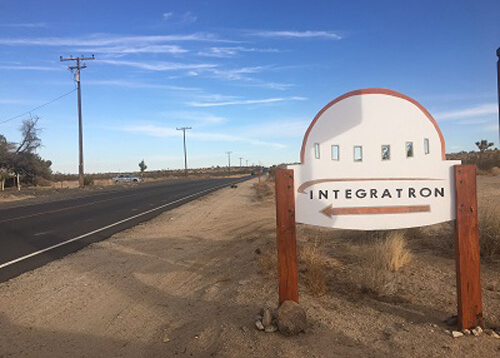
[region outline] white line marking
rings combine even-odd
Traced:
[[[27,259],[41,254],[54,249],[97,233],[121,224],[134,219],[150,213],[164,208],[171,205],[187,199],[197,195],[199,195],[209,191],[214,191],[220,188],[227,186],[232,184],[226,184],[204,190],[162,205],[119,221],[87,233],[65,241],[37,251],[10,261],[0,265],[0,269],[4,268],[13,264],[23,261]]]

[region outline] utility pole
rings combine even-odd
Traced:
[[[187,156],[186,137],[186,130],[188,130],[193,129],[190,127],[183,127],[179,128],[175,128],[178,130],[182,130],[183,132],[183,139],[184,153],[185,171],[185,172],[186,177],[188,173],[187,170],[188,170],[187,163]]]
[[[230,156],[232,152],[233,151],[229,151],[225,153],[228,155],[228,170],[229,172],[231,167],[230,166],[231,163],[230,162]]]
[[[239,156],[240,164],[240,169],[242,166],[242,159],[244,158],[240,157]]]
[[[93,54],[92,57],[85,57],[83,56],[74,58],[70,54],[70,58],[64,58],[60,55],[60,61],[76,61],[76,66],[67,66],[71,71],[75,70],[75,81],[77,84],[78,113],[79,135],[79,183],[80,189],[84,187],[84,174],[83,151],[83,132],[82,115],[81,94],[80,73],[81,69],[87,68],[86,64],[81,64],[81,61],[90,60],[94,60],[95,58]]]

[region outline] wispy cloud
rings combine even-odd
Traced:
[[[243,100],[239,100],[220,102],[190,102],[186,104],[193,107],[208,107],[225,106],[238,105],[261,104],[266,104],[287,101],[300,101],[305,100],[308,98],[300,97],[286,97],[282,98],[277,98],[257,99]]]
[[[160,44],[168,42],[184,42],[188,41],[201,42],[234,42],[222,39],[215,35],[210,33],[192,33],[194,34],[164,35],[136,36],[132,36],[97,34],[81,37],[35,37],[5,38],[0,38],[0,44],[4,45],[43,46],[48,46],[52,47],[63,46],[73,47],[80,46],[88,47],[103,46],[143,46],[155,44]]]
[[[39,71],[60,71],[60,68],[44,66],[37,66],[17,65],[0,65],[0,70],[18,70]]]
[[[320,39],[341,40],[343,37],[337,33],[330,31],[273,31],[261,30],[259,31],[250,31],[249,34],[255,36],[271,38],[282,38],[305,39],[311,39],[315,38]]]
[[[189,125],[195,123],[199,126],[209,125],[220,124],[227,121],[227,118],[207,113],[196,111],[168,111],[162,113],[162,117],[170,121],[181,121],[186,123]]]
[[[151,83],[142,82],[138,81],[120,80],[86,80],[86,85],[103,86],[118,87],[122,88],[139,89],[154,89],[165,90],[188,91],[200,91],[200,88],[189,87],[185,87],[172,85]]]
[[[173,12],[166,12],[162,14],[162,17],[164,21],[172,22],[172,23],[176,24],[180,24],[184,25],[193,23],[197,21],[198,17],[193,14],[189,11],[186,12],[181,14],[177,14]]]
[[[0,24],[0,27],[23,28],[42,28],[47,27],[47,23],[43,23],[39,22],[41,23],[16,23],[4,24]]]
[[[232,135],[222,133],[204,132],[192,131],[189,138],[207,141],[212,141],[237,142],[246,143],[259,146],[268,146],[276,148],[283,148],[286,146],[280,143],[263,141],[258,139]],[[180,136],[180,132],[174,128],[164,127],[153,125],[138,125],[136,126],[130,126],[123,128],[123,130],[136,133],[141,133],[156,137],[175,137]]]
[[[215,68],[218,65],[210,64],[187,64],[183,63],[161,62],[140,62],[136,61],[114,60],[101,60],[97,62],[111,65],[133,67],[146,70],[155,71],[163,71],[186,70],[199,70]]]
[[[199,51],[198,55],[202,56],[220,58],[231,58],[237,56],[241,53],[247,53],[251,52],[262,53],[278,53],[279,51],[278,49],[270,48],[251,48],[239,46],[234,47],[212,47]]]
[[[81,49],[77,49],[80,51],[85,51],[95,53],[127,54],[152,53],[158,53],[181,54],[189,51],[177,45],[147,45],[145,46],[122,46],[104,47],[100,47]]]
[[[210,69],[210,73],[212,73],[215,77],[227,80],[238,80],[236,81],[245,80],[251,80],[245,75],[258,73],[263,71],[267,67],[261,66],[254,66],[252,67],[245,67],[234,69],[230,69],[214,68]]]
[[[469,108],[459,110],[449,111],[437,113],[434,116],[438,121],[456,120],[465,118],[476,117],[487,115],[498,114],[498,105],[493,103],[485,104]]]

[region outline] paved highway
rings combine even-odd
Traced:
[[[149,220],[162,212],[173,208],[223,187],[246,180],[247,178],[188,180],[138,184],[132,187],[113,187],[94,194],[77,198],[9,208],[0,208],[0,282],[4,281],[76,251],[91,243],[105,239],[115,233],[131,227],[145,220]]]

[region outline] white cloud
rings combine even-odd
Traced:
[[[16,23],[11,23],[9,24],[0,24],[0,27],[22,28],[42,28],[47,27],[47,24],[45,23],[20,23],[14,24]]]
[[[175,24],[179,24],[184,25],[193,23],[197,21],[197,16],[196,16],[189,11],[182,14],[176,14],[172,12],[164,12],[162,16],[164,21],[168,21],[173,23]]]
[[[300,38],[304,39],[315,38],[335,40],[341,40],[342,36],[334,32],[328,31],[270,31],[263,30],[259,31],[253,31],[249,33],[254,36],[273,38],[296,38],[294,39]]]
[[[204,42],[234,42],[218,38],[216,35],[209,33],[195,33],[183,35],[161,35],[139,36],[127,36],[99,34],[95,34],[83,37],[40,37],[18,38],[0,38],[0,45],[47,46],[53,47],[62,46],[74,47],[79,46],[91,47],[94,46],[142,46],[154,44],[161,44],[167,42],[183,42],[187,41]]]
[[[162,113],[162,116],[170,121],[180,121],[189,123],[195,123],[198,125],[210,125],[223,123],[227,120],[226,118],[208,113],[201,112],[195,111],[168,111]]]
[[[190,102],[186,104],[193,107],[213,107],[220,106],[239,105],[260,104],[264,104],[280,102],[287,101],[298,101],[305,100],[308,98],[300,97],[286,97],[282,98],[269,98],[265,99],[243,100],[237,100],[221,102]]]
[[[79,49],[79,51],[84,51],[96,53],[128,54],[151,53],[160,53],[179,54],[188,52],[189,51],[177,45],[166,45],[157,45],[135,46],[122,46],[104,47],[100,47],[84,49]]]
[[[285,148],[283,144],[271,142],[268,142],[253,138],[249,138],[221,133],[203,132],[193,131],[189,133],[189,138],[208,141],[240,142],[260,146],[270,146],[276,148]],[[168,137],[181,136],[180,131],[173,128],[169,128],[152,125],[139,125],[137,126],[129,126],[124,128],[123,130],[136,133],[141,133],[156,137]]]
[[[17,65],[0,65],[0,70],[22,70],[43,71],[60,71],[60,68],[51,67],[43,66],[37,66]]]
[[[448,111],[444,112],[436,113],[434,117],[440,121],[454,120],[473,117],[477,117],[487,115],[498,114],[498,105],[493,103],[489,104],[485,104],[469,108],[458,110]]]
[[[234,57],[242,53],[256,52],[259,53],[278,53],[279,50],[271,48],[250,48],[239,46],[234,47],[211,47],[198,52],[198,55],[203,56],[209,57],[224,58],[229,58]]]
[[[162,71],[185,70],[195,70],[210,69],[215,67],[218,65],[210,64],[188,64],[180,63],[162,62],[158,62],[154,63],[150,62],[124,61],[120,60],[101,60],[97,63],[102,63],[114,65],[118,66],[122,66],[133,67],[153,71]]]
[[[148,89],[172,90],[183,91],[200,91],[200,88],[184,87],[171,85],[150,83],[136,81],[122,80],[85,80],[86,85],[107,86],[137,89],[135,88]]]

